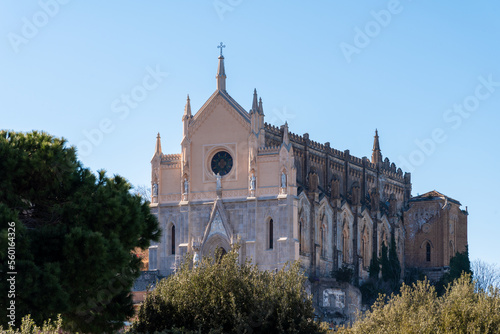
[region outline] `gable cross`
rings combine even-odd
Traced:
[[[217,48],[220,48],[220,55],[222,58],[223,54],[223,48],[226,47],[221,41],[220,45],[217,46]]]

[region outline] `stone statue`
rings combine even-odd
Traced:
[[[194,252],[193,261],[193,267],[196,268],[198,267],[199,263],[199,252],[197,251]]]
[[[188,192],[188,185],[189,183],[187,178],[185,178],[184,181],[184,194],[187,194]]]
[[[157,183],[153,183],[153,196],[156,196],[154,197],[158,196],[158,185]]]
[[[256,178],[254,173],[252,173],[250,179],[250,190],[255,190],[256,184]]]
[[[287,184],[286,175],[284,172],[282,172],[281,177],[281,188],[286,188]]]
[[[217,190],[221,190],[222,186],[221,185],[221,177],[219,173],[218,173],[215,175],[216,179],[216,188]]]

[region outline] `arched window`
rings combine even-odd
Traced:
[[[302,233],[302,229],[303,225],[302,222],[302,218],[299,222],[299,253],[302,253],[303,251],[303,246]]]
[[[344,225],[343,236],[343,261],[344,263],[348,263],[349,261],[349,235],[346,224]]]
[[[269,249],[273,249],[273,219],[270,219],[269,222],[269,229],[268,234],[269,242],[268,246]]]
[[[325,255],[325,251],[324,236],[324,229],[322,225],[320,228],[320,244],[321,254],[324,258]]]
[[[431,246],[429,242],[427,242],[426,247],[426,261],[429,262],[431,261]]]
[[[171,230],[171,255],[175,255],[175,225],[172,225]]]

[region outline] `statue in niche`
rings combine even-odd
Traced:
[[[252,172],[250,178],[250,190],[254,191],[256,187],[256,178],[254,172]]]
[[[187,194],[189,189],[188,190],[189,186],[189,183],[187,177],[184,180],[184,194]]]
[[[216,175],[215,173],[216,181],[216,188],[217,190],[221,190],[222,186],[221,185],[221,177],[219,173],[217,173]]]
[[[153,183],[153,196],[157,197],[158,195],[158,185],[157,183]]]
[[[285,172],[282,172],[281,177],[281,188],[283,188],[283,189],[287,187],[287,180],[286,180],[287,178]]]

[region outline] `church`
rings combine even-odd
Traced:
[[[331,271],[347,266],[353,270],[356,284],[368,279],[368,270],[372,256],[380,256],[382,247],[394,240],[402,269],[419,268],[437,279],[448,268],[450,258],[466,249],[467,241],[467,211],[461,209],[461,203],[434,190],[413,198],[411,173],[405,173],[381,153],[378,133],[375,129],[371,159],[352,156],[348,150],[340,151],[332,147],[329,142],[319,143],[311,139],[309,134],[298,135],[291,132],[287,124],[277,127],[266,123],[262,100],[254,89],[251,107],[248,111],[229,95],[226,85],[226,75],[221,42],[216,79],[216,89],[197,112],[193,113],[188,95],[182,118],[183,138],[167,138],[180,141],[180,153],[166,154],[162,152],[160,134],[156,137],[156,147],[151,163],[151,178],[152,186],[151,209],[163,230],[161,241],[149,247],[149,270],[156,270],[159,276],[167,276],[174,272],[186,253],[193,253],[195,257],[212,256],[217,249],[226,252],[236,243],[240,244],[240,262],[249,257],[261,270],[275,270],[290,261],[300,260],[307,275],[318,279],[331,277]],[[323,305],[329,305],[327,293],[323,291]]]

